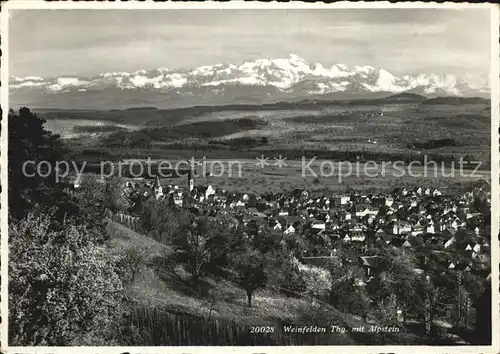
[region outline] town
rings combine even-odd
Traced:
[[[210,185],[197,187],[193,171],[186,174],[186,186],[168,185],[157,177],[153,180],[129,180],[122,185],[122,193],[130,202],[127,211],[114,214],[113,220],[144,234],[149,234],[163,241],[162,237],[154,230],[145,230],[143,216],[148,203],[169,205],[171,209],[186,210],[191,214],[225,222],[234,230],[238,229],[249,242],[261,242],[263,235],[272,235],[284,249],[292,240],[297,245],[288,248],[301,264],[328,268],[328,262],[339,260],[339,266],[344,267],[353,262],[363,272],[354,279],[355,286],[359,289],[375,284],[378,276],[386,268],[385,250],[394,250],[400,254],[416,258],[412,270],[416,275],[436,284],[446,285],[450,302],[440,311],[440,316],[458,316],[455,323],[463,323],[467,327],[472,326],[472,317],[478,321],[489,310],[481,308],[480,293],[472,294],[491,281],[490,264],[490,193],[487,184],[478,183],[476,187],[461,194],[447,195],[436,189],[417,187],[410,190],[405,188],[395,188],[392,192],[366,195],[354,190],[342,194],[328,195],[315,195],[303,189],[297,189],[290,193],[265,194],[235,193]],[[407,323],[409,315],[398,305],[396,313],[397,321]],[[467,279],[469,285],[462,289]],[[449,278],[454,284],[450,289]]]
[[[456,351],[498,353],[496,303],[498,288],[498,222],[496,218],[498,191],[498,142],[495,125],[498,119],[496,45],[498,10],[494,5],[427,7],[384,6],[382,10],[372,6],[323,4],[293,8],[276,4],[269,11],[228,6],[161,6],[152,2],[135,11],[102,11],[91,6],[84,11],[18,5],[8,6],[1,14],[9,44],[2,74],[9,109],[4,114],[2,190],[4,254],[2,261],[2,316],[7,350],[23,347],[168,347],[185,351],[185,347],[216,347],[235,352],[237,347],[279,348],[289,351],[330,350],[329,346],[376,346],[461,348]]]
[[[415,247],[420,244],[427,245],[442,265],[449,269],[479,272],[489,267],[489,219],[483,214],[490,203],[490,193],[486,186],[480,186],[459,196],[444,196],[438,189],[416,187],[412,190],[394,189],[391,194],[364,195],[355,191],[338,195],[310,195],[308,191],[298,189],[289,194],[273,194],[256,195],[241,193],[233,193],[211,186],[195,186],[192,174],[188,174],[186,187],[173,185],[162,186],[158,177],[153,182],[143,181],[127,181],[123,187],[123,193],[133,202],[127,213],[116,216],[121,220],[137,221],[149,197],[182,208],[187,208],[199,215],[204,214],[215,218],[219,215],[231,215],[236,223],[243,226],[247,237],[252,237],[261,230],[268,229],[281,234],[298,234],[308,239],[313,247],[304,251],[302,258],[328,257],[335,253],[338,245],[347,244],[360,252],[360,260],[370,277],[374,272],[376,257],[364,256],[372,248],[385,245],[402,249]],[[468,257],[460,258],[456,251],[462,252]],[[422,258],[423,266],[426,260]]]

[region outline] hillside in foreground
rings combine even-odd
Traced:
[[[133,321],[148,335],[144,336],[149,342],[142,345],[185,345],[187,341],[193,345],[229,345],[281,345],[285,344],[306,345],[375,345],[390,342],[396,344],[415,344],[424,343],[429,340],[419,333],[413,333],[408,329],[401,327],[399,333],[369,333],[353,332],[352,328],[377,326],[376,321],[365,322],[358,316],[342,313],[326,303],[311,300],[297,294],[286,295],[279,291],[270,289],[261,290],[255,294],[252,308],[247,308],[245,291],[226,277],[222,270],[217,274],[210,272],[205,274],[202,279],[202,287],[206,289],[218,289],[217,301],[212,303],[202,296],[199,289],[191,283],[188,272],[180,265],[173,260],[173,250],[169,247],[115,222],[109,222],[108,231],[112,236],[110,243],[111,247],[123,252],[129,249],[145,248],[150,252],[134,282],[128,286],[127,295],[137,310]],[[338,326],[348,330],[344,333],[308,334],[283,334],[283,327],[288,325],[307,326]],[[195,336],[189,334],[195,324],[199,325],[200,331],[206,331],[207,322],[217,336],[219,343],[212,342],[199,333]],[[249,334],[251,328],[257,326],[277,328],[274,334]],[[190,331],[184,332],[175,328],[189,323]],[[446,344],[446,340],[441,338],[441,344]],[[448,345],[454,343],[450,338]],[[175,340],[184,340],[182,344]]]

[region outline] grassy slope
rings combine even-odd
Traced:
[[[173,253],[172,249],[115,222],[109,222],[108,229],[112,236],[110,243],[112,247],[123,249],[134,247],[145,246],[149,248],[150,252],[144,267],[132,285],[128,287],[128,295],[131,300],[143,305],[162,308],[173,313],[185,313],[207,318],[209,310],[206,303],[195,295],[196,293],[189,281],[189,276],[180,264],[169,264],[169,256]],[[327,304],[312,305],[310,301],[303,299],[287,297],[281,294],[267,290],[257,292],[254,296],[252,309],[246,306],[246,296],[244,291],[236,285],[228,280],[211,276],[205,276],[204,281],[209,284],[220,289],[225,300],[216,304],[212,316],[248,325],[273,325],[286,324],[307,325],[312,324],[329,326],[334,325],[343,326],[347,328],[362,326],[369,328],[371,324],[366,323],[356,316],[341,313]],[[372,333],[327,333],[336,344],[374,344],[381,340],[380,335],[376,338]],[[418,343],[419,337],[410,333],[403,332],[390,335],[389,343]]]

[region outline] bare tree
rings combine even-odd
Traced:
[[[174,240],[176,248],[187,258],[189,265],[190,271],[194,279],[198,279],[202,266],[208,262],[214,257],[226,251],[227,244],[224,229],[218,220],[208,217],[201,217],[193,219],[192,217],[187,220],[185,224],[181,225]]]
[[[216,307],[219,302],[224,300],[225,296],[225,295],[221,290],[220,288],[211,288],[203,294],[202,293],[203,299],[204,307],[208,309],[209,311],[208,318],[209,322],[212,317],[213,312],[216,308]]]
[[[131,284],[133,283],[137,275],[144,264],[150,252],[149,247],[145,246],[140,246],[138,247],[134,247],[128,248],[125,252],[124,261],[126,270],[127,278],[127,282]]]

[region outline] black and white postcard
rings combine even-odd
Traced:
[[[351,353],[499,353],[499,10],[494,4],[319,3],[185,2],[70,2],[8,1],[1,10],[1,124],[1,349],[7,353],[329,353],[337,351]]]

